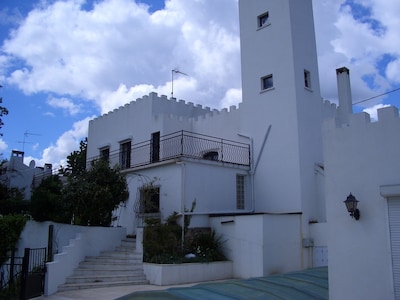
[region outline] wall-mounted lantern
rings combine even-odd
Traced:
[[[350,216],[356,220],[359,220],[360,216],[360,212],[357,208],[358,203],[359,201],[350,193],[346,200],[344,202],[348,211],[350,214]]]

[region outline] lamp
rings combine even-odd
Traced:
[[[350,216],[356,220],[359,220],[360,216],[360,212],[357,208],[358,203],[359,201],[350,193],[346,200],[344,202],[348,211],[350,214]]]

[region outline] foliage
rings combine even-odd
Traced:
[[[30,205],[30,213],[34,220],[41,222],[44,221],[49,221],[49,220],[62,223],[69,223],[70,219],[67,214],[65,208],[65,204],[63,201],[63,196],[62,191],[63,185],[58,175],[52,175],[42,180],[39,186],[34,189],[32,193]]]
[[[28,217],[21,215],[6,215],[0,217],[0,266],[7,260],[7,256],[8,252],[14,249],[19,239],[21,233],[24,227]]]
[[[80,142],[79,151],[76,150],[72,152],[68,157],[67,155],[67,166],[66,168],[60,167],[59,173],[66,176],[79,176],[86,172],[86,165],[87,143],[87,138],[83,139],[85,140],[81,141]]]
[[[199,261],[203,261],[201,260],[208,261],[222,261],[226,259],[222,251],[222,247],[224,242],[222,241],[221,237],[216,235],[215,230],[210,232],[205,232],[195,237],[187,246],[187,252],[195,254]]]
[[[0,214],[10,214],[23,213],[28,210],[28,203],[24,200],[24,196],[23,191],[17,188],[10,188],[6,182],[0,182]]]
[[[111,168],[108,162],[103,160],[92,161],[90,169],[69,177],[68,183],[63,191],[66,205],[66,209],[74,220],[74,223],[79,225],[108,226],[111,224],[112,212],[121,202],[125,202],[129,196],[126,179],[117,166]]]
[[[158,222],[154,219],[150,219],[150,225],[146,227],[145,226],[143,239],[144,255],[144,261],[148,262],[157,263],[170,263],[178,260],[182,255],[180,239],[181,231],[181,227],[175,222],[162,224],[159,219]]]
[[[201,262],[206,262],[226,260],[222,250],[223,242],[219,236],[213,231],[204,231],[199,234],[194,235],[189,239],[186,238],[182,249],[182,227],[177,223],[177,219],[181,216],[175,212],[169,216],[164,224],[158,219],[149,219],[145,221],[147,225],[144,229],[143,244],[143,259],[145,262],[165,264],[170,263]],[[194,254],[195,258],[187,258],[185,254]],[[186,227],[185,232],[191,232]],[[191,206],[193,210],[195,205]]]
[[[3,120],[3,116],[4,116],[8,115],[9,111],[8,112],[7,108],[3,107],[1,104],[0,107],[0,130],[4,124]],[[0,104],[4,101],[3,100],[1,96],[0,99]],[[0,131],[0,136],[4,136],[3,135]],[[1,85],[0,87],[1,89]]]

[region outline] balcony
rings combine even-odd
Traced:
[[[103,158],[108,158],[112,166],[118,163],[121,169],[126,169],[144,166],[160,162],[178,158],[190,158],[192,159],[213,161],[243,166],[250,166],[250,145],[233,141],[185,131],[180,131],[163,136],[153,136],[152,140],[147,141],[135,144],[128,148],[124,147],[117,151],[107,152],[102,154]],[[99,156],[89,160],[100,158]]]

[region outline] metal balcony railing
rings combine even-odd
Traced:
[[[147,141],[135,144],[128,148],[121,147],[122,151],[121,150],[110,152],[108,157],[102,157],[108,159],[112,165],[119,164],[121,169],[125,169],[147,165],[176,158],[183,157],[202,160],[209,160],[245,166],[249,166],[250,162],[250,146],[247,144],[210,136],[184,131],[180,131]],[[89,159],[89,161],[100,158],[100,156]]]

